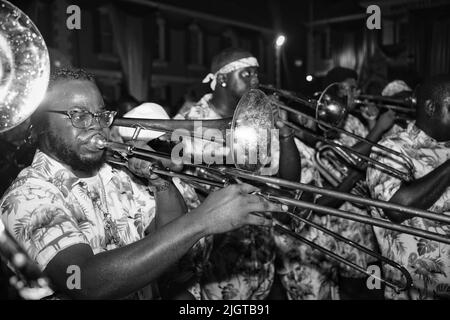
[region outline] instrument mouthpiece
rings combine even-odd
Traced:
[[[95,145],[97,148],[102,149],[103,149],[107,147],[107,142],[105,138],[99,135],[96,135],[91,138],[91,143]]]

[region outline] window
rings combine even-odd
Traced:
[[[265,70],[267,70],[267,66],[266,61],[265,62],[266,56],[265,52],[266,50],[266,45],[263,36],[259,36],[258,41],[258,59],[260,67],[260,69]]]
[[[117,56],[115,47],[111,21],[106,7],[100,7],[97,12],[96,27],[97,35],[95,43],[96,52],[102,57],[106,58],[109,57],[115,57]]]
[[[202,66],[204,61],[203,60],[203,34],[201,30],[197,24],[190,24],[188,32],[188,48],[187,52],[188,56],[188,64],[192,66]]]
[[[155,62],[160,63],[165,63],[167,60],[167,52],[166,47],[167,43],[166,22],[164,18],[159,14],[157,14],[155,20],[156,26],[155,49]]]
[[[222,49],[225,49],[231,47],[236,47],[237,45],[237,38],[235,33],[230,29],[229,29],[223,33],[222,40]]]

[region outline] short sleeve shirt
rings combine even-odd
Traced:
[[[197,299],[212,300],[260,300],[266,298],[273,282],[275,253],[271,230],[250,226],[214,237],[213,246],[208,236],[203,254],[195,253],[202,258],[196,260],[196,269],[199,277],[198,285],[189,290]],[[220,119],[222,118],[214,109],[210,102],[213,94],[207,94],[195,104],[181,111],[174,119],[208,120]]]
[[[80,179],[56,160],[38,150],[31,165],[22,171],[1,200],[1,219],[14,236],[23,246],[32,259],[44,270],[57,253],[75,244],[88,244],[95,254],[132,243],[142,238],[146,229],[155,216],[155,202],[148,190],[123,171],[115,169],[107,164],[103,165],[96,176],[88,179]]]
[[[434,299],[442,297],[450,298],[450,246],[445,244],[382,228],[374,227],[376,236],[383,255],[394,260],[405,267],[410,273],[413,278],[414,288],[398,295],[390,289],[386,287],[385,296],[390,299]],[[438,167],[450,158],[450,142],[439,142],[429,136],[415,125],[415,122],[410,122],[406,129],[399,130],[396,134],[385,137],[380,144],[404,155],[409,159],[412,165],[414,178],[418,179],[426,175]],[[402,181],[373,167],[368,167],[366,179],[371,195],[375,199],[389,201],[402,185]],[[403,225],[414,227],[445,235],[450,236],[450,226],[417,217],[403,221]],[[396,156],[387,155],[379,150],[373,150],[371,157],[401,171],[406,172],[403,160]],[[445,215],[450,215],[450,189],[448,188],[428,210]],[[390,279],[400,282],[402,278],[398,271],[388,266],[384,266],[386,276]],[[381,209],[372,208],[371,212],[374,217],[387,218]]]

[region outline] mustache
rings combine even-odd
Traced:
[[[107,134],[106,134],[102,131],[94,131],[89,133],[89,132],[85,135],[80,134],[77,139],[84,143],[89,142],[91,141],[93,137],[98,135],[102,137],[105,140],[107,140]]]

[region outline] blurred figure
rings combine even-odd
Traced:
[[[13,181],[21,170],[30,164],[33,158],[35,147],[32,142],[29,130],[30,125],[30,121],[28,120],[18,126],[6,132],[0,134],[0,175],[1,179],[0,184],[0,196],[3,194]]]
[[[210,253],[205,251],[203,258],[197,261],[198,279],[198,284],[189,290],[197,299],[218,300],[261,300],[267,298],[271,289],[274,279],[275,246],[271,229],[246,227],[223,235],[215,236],[213,249]],[[213,58],[210,72],[202,82],[209,83],[212,93],[205,94],[197,103],[182,109],[174,118],[196,120],[219,119],[232,117],[241,97],[251,89],[257,89],[259,85],[258,71],[259,65],[257,59],[248,51],[238,48],[227,48]],[[300,159],[293,138],[293,134],[290,129],[284,126],[279,126],[279,142],[280,148],[272,158],[272,165],[280,177],[298,182],[300,178]]]
[[[139,105],[139,101],[136,99],[131,95],[127,93],[124,93],[118,100],[115,107],[117,112],[118,112],[118,117],[122,117],[123,115]]]
[[[366,178],[372,198],[430,211],[445,215],[450,212],[450,112],[450,75],[432,77],[419,86],[417,94],[417,109],[415,120],[408,123],[407,127],[385,137],[379,144],[405,155],[413,167],[414,180],[406,182],[394,177],[375,167],[368,167]],[[384,291],[386,299],[450,299],[450,245],[377,227],[374,227],[379,246],[383,255],[392,259],[407,269],[413,278],[413,285],[409,290],[399,293],[395,292],[387,286]],[[445,235],[450,235],[450,229],[448,225],[391,210],[383,210],[371,207],[371,214],[377,218],[386,218],[395,223]],[[394,156],[387,156],[381,152],[373,151],[371,157],[397,170],[405,171],[404,160]],[[383,274],[389,281],[402,282],[402,277],[399,271],[383,264]]]

